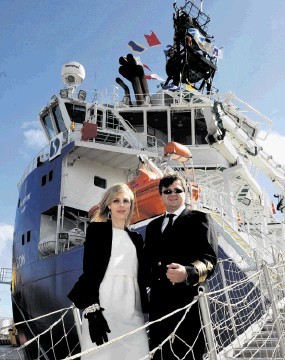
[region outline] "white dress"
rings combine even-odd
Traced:
[[[136,249],[129,236],[126,231],[119,229],[113,228],[113,235],[111,257],[103,280],[100,286],[99,293],[100,304],[105,310],[103,314],[107,321],[111,332],[107,334],[109,341],[117,337],[130,332],[145,324],[141,306],[140,293],[137,280],[138,263],[137,258]],[[109,343],[101,349],[93,351],[81,357],[81,360],[138,360],[146,356],[149,351],[147,335],[145,329],[131,335],[129,335],[123,339],[110,344]],[[91,342],[88,327],[88,320],[82,317],[82,338],[81,351],[96,347],[96,344]]]

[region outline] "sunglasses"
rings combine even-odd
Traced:
[[[184,192],[183,190],[179,188],[175,188],[174,190],[167,189],[162,191],[163,194],[168,195],[174,193],[178,194]]]

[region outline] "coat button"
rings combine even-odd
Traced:
[[[159,260],[158,265],[159,266],[161,266],[161,262]]]
[[[160,278],[158,278],[158,281],[160,281]]]

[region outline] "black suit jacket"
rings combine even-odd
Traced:
[[[217,260],[216,252],[213,248],[211,244],[217,244],[216,237],[216,233],[213,227],[212,220],[208,214],[198,211],[192,211],[187,208],[176,219],[168,236],[163,236],[161,229],[164,216],[155,219],[149,223],[146,229],[145,249],[146,273],[147,285],[151,287],[150,298],[150,313],[164,314],[187,304],[191,302],[196,294],[198,286],[188,285],[185,282],[172,285],[166,276],[167,265],[171,263],[178,263],[187,267],[197,260],[204,262],[209,261],[213,266],[213,270],[208,273],[208,278],[213,273]]]
[[[112,246],[112,224],[110,220],[106,222],[91,222],[87,229],[86,240],[84,244],[83,267],[83,273],[67,296],[78,308],[83,309],[93,304],[98,303],[99,305],[99,288],[105,274],[110,259]],[[143,312],[147,312],[148,303],[143,271],[143,240],[140,234],[125,229],[129,235],[136,248],[139,266],[138,269],[138,281],[140,292]]]

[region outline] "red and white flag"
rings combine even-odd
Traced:
[[[134,57],[136,61],[137,66],[138,65],[141,65],[142,66],[150,71],[151,71],[151,70],[148,65],[142,63],[141,59],[139,58],[141,57]]]
[[[166,81],[158,75],[154,73],[153,74],[147,75],[145,75],[145,78],[149,80],[155,80]]]

